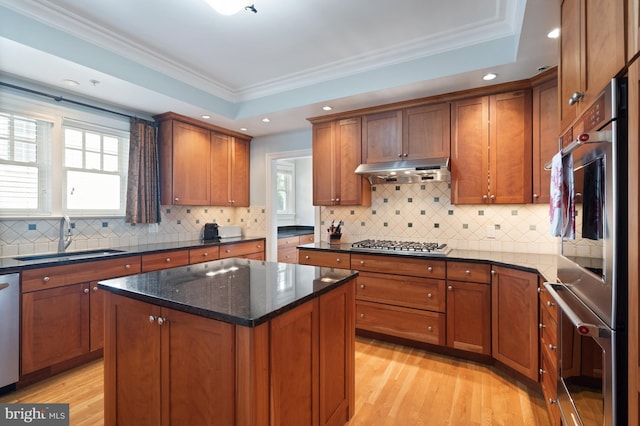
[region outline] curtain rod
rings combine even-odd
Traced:
[[[26,92],[50,98],[58,102],[62,102],[62,101],[89,108],[113,114],[129,118],[129,119],[137,117],[104,108],[97,106],[65,98],[61,96],[50,95],[46,93],[31,89],[7,83],[0,81],[0,85]]]

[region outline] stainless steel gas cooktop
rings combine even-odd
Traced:
[[[351,250],[367,252],[391,252],[395,254],[425,255],[438,256],[443,256],[449,253],[451,250],[445,243],[423,242],[402,241],[384,240],[378,240],[368,239],[352,243]]]

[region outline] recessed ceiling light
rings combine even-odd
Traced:
[[[201,115],[201,118],[205,119],[209,119],[212,117],[209,115],[203,114],[205,115]]]
[[[242,127],[241,126],[240,131],[246,132],[248,129],[244,127]]]
[[[328,106],[324,106],[321,108],[325,111],[331,111],[333,108],[332,107],[327,105]]]
[[[555,28],[547,34],[547,37],[550,38],[554,39],[559,37],[560,33],[560,29],[559,28]]]
[[[266,117],[262,119],[262,122],[267,123],[269,123],[271,120],[268,118]]]
[[[80,83],[74,80],[69,79],[65,79],[64,78],[63,83],[69,86],[78,86]]]
[[[483,80],[487,81],[494,80],[497,76],[497,74],[493,73],[489,73],[483,76]]]

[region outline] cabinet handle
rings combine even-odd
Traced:
[[[86,294],[87,294],[91,291],[87,288],[86,288],[82,290],[84,291],[83,292]]]
[[[364,318],[365,316],[364,312],[363,314],[362,312],[360,315],[360,318]]]
[[[482,196],[482,199],[486,201],[488,197],[486,194]]]
[[[336,260],[337,263],[340,263],[341,261],[340,257],[339,259],[338,257]]]
[[[495,275],[497,272],[494,270],[492,270],[490,271],[491,275]]]
[[[546,325],[542,324],[544,323],[539,323],[538,328],[539,326],[539,330],[540,329],[546,328]]]
[[[493,202],[495,199],[495,195],[492,194],[490,197]]]
[[[542,287],[538,287],[537,291],[540,295],[541,294],[543,290]]]
[[[431,299],[433,297],[432,293],[428,293],[427,296],[427,298]]]
[[[259,243],[257,246],[258,249],[261,249],[262,247]]]
[[[157,320],[156,321],[158,325],[163,325],[166,321],[167,320],[161,317],[157,317]]]
[[[404,158],[408,157],[408,155],[409,154],[405,153],[403,155]]]
[[[551,350],[556,350],[557,346],[550,344],[549,343],[548,348]]]
[[[49,276],[45,276],[44,278],[43,276],[43,280],[44,282],[48,282],[50,281],[50,277]]]
[[[360,288],[363,289],[365,288],[365,285],[364,284],[360,284]]]
[[[557,400],[552,399],[554,398],[549,398],[548,400],[550,404],[554,404],[557,403]]]
[[[432,272],[433,271],[433,267],[432,266],[428,266],[427,269],[428,272]]]
[[[539,197],[539,195],[535,193],[534,192],[533,197],[534,199],[538,199]]]
[[[363,261],[362,259],[360,262],[361,265],[364,265],[365,263],[364,259]]]
[[[177,201],[175,202],[179,201],[179,197],[177,197],[173,199],[175,200],[173,201]]]
[[[432,326],[428,326],[427,329],[429,331],[433,331],[433,327]]]
[[[397,154],[398,158],[402,158],[402,154],[400,153]]]
[[[546,373],[546,371],[541,368],[539,370],[539,374],[542,375]]]
[[[309,256],[307,254],[305,257],[306,260],[309,260]]]
[[[167,263],[171,262],[171,258],[167,257],[165,260],[166,264]]]
[[[471,271],[469,270],[465,270],[465,274],[468,275],[470,275]]]
[[[131,267],[131,265],[129,264],[125,264],[125,269],[130,269]]]
[[[552,307],[556,305],[552,302],[550,301],[548,301],[546,302],[546,303],[548,307]]]
[[[569,105],[573,105],[579,102],[583,99],[584,95],[584,93],[583,92],[575,91],[571,96],[568,101]]]
[[[97,286],[93,286],[95,287],[92,287],[92,290],[97,292],[98,291],[98,287]]]
[[[340,202],[340,198],[336,198],[335,202],[336,200],[336,203],[338,203]]]
[[[226,249],[225,252],[227,253],[231,253],[231,250],[230,249]]]
[[[453,287],[452,286],[448,286],[447,289],[447,290],[452,291],[453,289]]]
[[[150,315],[149,318],[149,322],[153,323],[154,322],[156,321],[156,317],[152,315]]]

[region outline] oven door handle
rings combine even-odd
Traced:
[[[544,286],[559,307],[576,328],[579,334],[587,336],[598,337],[608,337],[611,333],[608,327],[605,326],[602,322],[595,314],[591,312],[587,306],[582,304],[577,297],[572,294],[566,294],[571,292],[564,285],[545,281]],[[577,302],[580,306],[581,310],[592,318],[584,319],[574,311],[570,304],[576,304]],[[571,303],[564,298],[571,298],[575,300]]]

